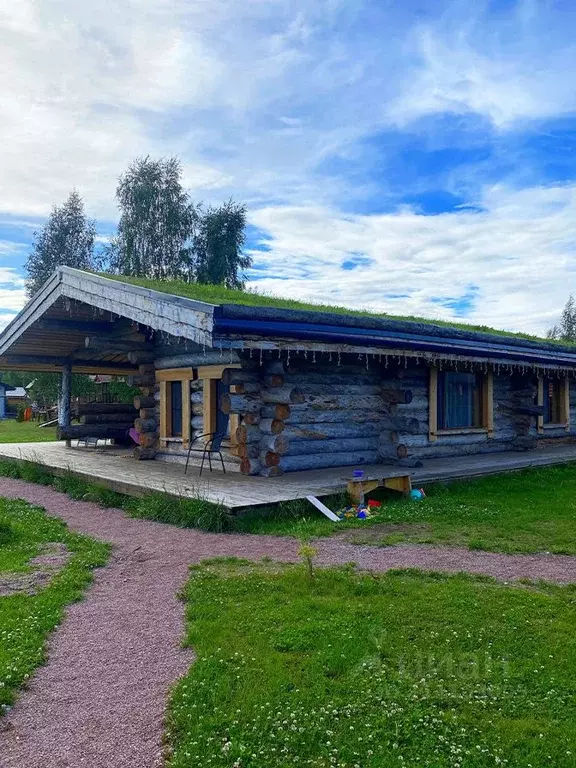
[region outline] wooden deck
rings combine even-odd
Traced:
[[[66,448],[61,442],[0,444],[0,458],[14,458],[40,462],[52,468],[57,475],[70,471],[92,482],[97,482],[113,490],[130,495],[141,495],[150,491],[159,491],[177,495],[192,496],[201,495],[211,501],[221,502],[233,510],[248,506],[271,504],[312,495],[321,496],[343,490],[353,468],[335,468],[289,473],[279,478],[250,477],[235,473],[207,472],[200,479],[197,467],[191,467],[185,477],[182,465],[159,462],[136,462],[127,450],[112,448]],[[562,445],[523,453],[507,453],[427,460],[421,468],[403,471],[386,468],[390,475],[411,473],[413,485],[481,476],[531,467],[576,462],[576,445]],[[364,466],[365,474],[382,474],[383,465]]]

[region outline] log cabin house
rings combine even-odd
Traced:
[[[287,472],[328,467],[369,465],[382,462],[409,465],[430,458],[482,453],[535,450],[542,441],[570,442],[576,435],[576,347],[494,331],[478,331],[430,322],[413,322],[375,315],[309,308],[284,308],[281,301],[229,291],[233,303],[209,303],[190,298],[204,287],[167,282],[161,284],[127,278],[109,278],[61,266],[0,336],[0,370],[62,371],[59,437],[68,441],[87,435],[114,437],[132,430],[136,460],[185,461],[189,442],[205,440],[205,435],[225,434],[224,448],[227,468],[253,475],[277,476]],[[111,409],[81,424],[71,424],[70,383],[72,372],[123,376],[140,390],[132,412]]]

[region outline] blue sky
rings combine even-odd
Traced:
[[[181,156],[187,185],[196,199],[213,202],[233,196],[249,205],[249,246],[255,262],[248,281],[260,291],[391,312],[461,320],[541,333],[554,322],[569,293],[576,290],[576,4],[571,0],[496,0],[474,3],[449,0],[260,0],[136,0],[114,4],[100,0],[23,0],[0,6],[0,327],[24,304],[23,266],[33,231],[75,185],[104,237],[114,230],[117,213],[114,202],[116,179],[131,159],[141,154]]]

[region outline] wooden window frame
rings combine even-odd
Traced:
[[[489,371],[483,374],[481,397],[482,397],[481,410],[483,424],[479,427],[444,429],[438,429],[438,375],[439,371],[436,366],[430,366],[429,371],[429,431],[428,438],[431,443],[441,437],[472,434],[485,434],[489,440],[494,437],[494,409],[493,386],[493,372]]]
[[[203,432],[207,434],[214,434],[216,426],[218,403],[216,402],[217,398],[217,382],[221,380],[224,370],[231,368],[241,369],[241,364],[229,364],[225,365],[209,365],[197,367],[197,378],[203,381]],[[237,443],[236,432],[239,422],[239,416],[236,414],[230,414],[230,441],[232,452],[236,450]],[[210,439],[206,436],[205,440]]]
[[[183,368],[179,369],[168,369],[156,371],[156,380],[159,384],[160,394],[160,422],[159,439],[165,444],[169,442],[181,443],[185,447],[189,447],[191,430],[191,399],[190,382],[195,378],[193,368]],[[182,435],[176,437],[172,436],[171,415],[171,391],[168,383],[181,381],[182,389]]]
[[[537,433],[542,434],[548,429],[552,430],[564,428],[569,433],[571,424],[570,403],[570,382],[568,376],[558,380],[560,387],[560,394],[559,392],[561,419],[559,422],[544,422],[544,415],[537,416]],[[539,376],[538,381],[537,405],[544,406],[544,385],[545,379],[550,377]]]

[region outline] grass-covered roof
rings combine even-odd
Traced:
[[[371,317],[421,323],[449,328],[488,333],[508,337],[550,342],[534,335],[512,332],[481,325],[476,325],[463,322],[445,321],[433,318],[393,315],[387,313],[350,309],[341,306],[329,304],[317,304],[261,294],[251,290],[233,290],[217,285],[190,283],[178,280],[158,280],[136,277],[106,275],[103,276],[149,289],[216,305],[230,304],[259,307],[275,307],[285,309],[325,312],[345,315]],[[567,342],[558,342],[565,346]]]

